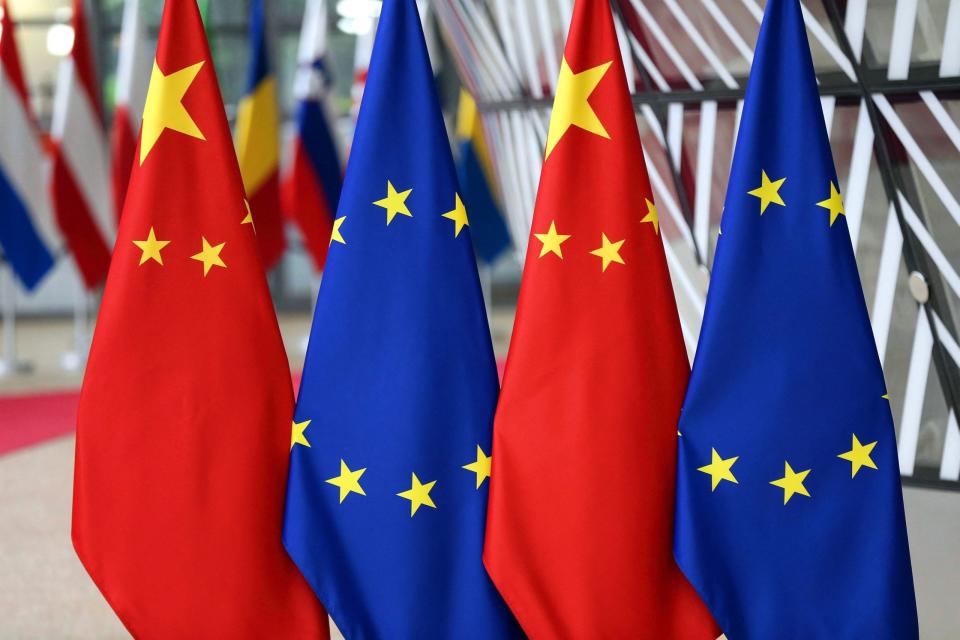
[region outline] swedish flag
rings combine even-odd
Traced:
[[[824,122],[799,0],[769,0],[761,30],[746,95],[703,328],[680,424],[675,540],[675,558],[730,639],[909,639],[919,635],[891,411],[864,301]]]
[[[469,219],[459,191],[415,1],[397,0],[384,4],[350,160],[333,229],[325,276],[320,290],[294,422],[284,532],[286,548],[340,628],[348,638],[510,638],[519,631],[486,574],[481,560],[490,466],[492,420],[498,391],[497,375],[470,236]]]

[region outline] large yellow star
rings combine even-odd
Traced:
[[[411,489],[398,493],[397,495],[411,502],[411,517],[413,517],[419,508],[424,505],[433,508],[437,508],[429,494],[437,481],[432,481],[426,484],[422,484],[415,473],[412,473],[412,484]]]
[[[487,456],[479,445],[476,446],[476,460],[462,467],[464,469],[476,473],[476,488],[479,489],[485,479],[490,477],[492,462],[492,456]]]
[[[611,138],[603,124],[589,103],[589,98],[605,75],[611,65],[612,61],[587,69],[579,73],[573,73],[565,58],[562,62],[549,128],[546,151],[547,158],[571,126],[576,126],[586,131],[607,139]]]
[[[641,223],[651,223],[653,226],[657,235],[659,235],[659,223],[658,212],[655,204],[649,199],[645,199],[647,207],[647,213],[645,217],[641,219]]]
[[[551,221],[549,229],[547,233],[534,233],[535,238],[541,242],[542,246],[539,255],[540,259],[548,253],[552,253],[563,259],[561,244],[571,237],[570,235],[558,234],[555,224],[555,221]]]
[[[761,174],[761,186],[748,192],[748,194],[759,198],[761,202],[760,213],[762,215],[771,203],[786,206],[783,200],[779,194],[779,190],[787,178],[782,178],[775,181],[771,181],[763,169]]]
[[[807,497],[811,497],[803,483],[810,472],[810,469],[798,472],[794,471],[787,461],[785,461],[785,473],[784,477],[770,482],[770,484],[778,487],[784,489],[784,504],[785,506],[796,493]]]
[[[851,462],[851,477],[855,477],[860,469],[865,466],[873,469],[877,468],[870,455],[877,443],[877,441],[872,442],[865,445],[861,444],[856,435],[852,434],[852,450],[839,454],[838,457]]]
[[[621,247],[626,240],[622,240],[615,242],[611,242],[606,235],[602,233],[602,246],[590,252],[590,254],[602,258],[602,271],[605,272],[610,264],[614,262],[621,264],[626,264],[619,253]]]
[[[341,228],[348,216],[342,216],[342,217],[335,219],[333,225],[330,241],[330,246],[335,241],[342,244],[347,244],[341,232]]]
[[[738,485],[738,481],[732,473],[732,467],[738,460],[739,456],[723,459],[713,447],[711,450],[711,463],[698,468],[698,471],[705,473],[711,476],[711,490],[715,491],[721,481],[725,480]]]
[[[386,209],[386,224],[389,225],[397,214],[413,217],[409,210],[405,202],[413,189],[408,189],[399,193],[388,179],[387,186],[388,193],[386,197],[376,201],[372,204]]]
[[[830,227],[840,215],[845,215],[843,200],[841,195],[832,180],[830,183],[830,198],[817,203],[817,206],[830,210]]]
[[[466,210],[458,193],[455,196],[455,207],[452,211],[442,214],[442,217],[452,220],[455,224],[455,237],[458,237],[464,226],[468,226],[469,224]]]
[[[204,278],[213,266],[218,266],[224,268],[227,266],[220,257],[220,253],[225,245],[225,242],[214,246],[210,245],[206,238],[202,236],[202,251],[190,257],[193,259],[202,262],[204,267]]]
[[[155,60],[152,72],[143,114],[142,130],[139,161],[141,166],[166,128],[205,141],[204,135],[182,103],[184,97],[204,64],[204,60],[167,75],[163,74]]]
[[[346,498],[351,492],[366,496],[362,487],[359,482],[360,478],[366,470],[366,467],[352,472],[342,458],[340,461],[340,474],[337,476],[324,481],[339,488],[339,502],[342,504]]]
[[[292,421],[291,432],[291,451],[295,445],[299,444],[310,448],[311,446],[305,435],[305,431],[312,420],[307,420],[300,422]]]
[[[171,242],[156,239],[154,228],[151,226],[146,240],[134,240],[133,242],[142,252],[138,265],[142,265],[149,260],[154,260],[162,266],[163,262],[161,254],[161,250]]]

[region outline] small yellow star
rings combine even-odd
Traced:
[[[437,481],[432,481],[426,484],[422,484],[415,473],[412,473],[412,484],[411,489],[398,493],[397,495],[411,502],[411,516],[412,518],[419,508],[424,505],[433,508],[437,508],[429,494]]]
[[[476,488],[479,489],[485,479],[490,477],[491,472],[492,456],[486,456],[481,447],[477,444],[476,451],[476,461],[469,463],[461,468],[476,473]]]
[[[872,442],[865,445],[861,444],[856,435],[852,434],[852,446],[851,450],[838,455],[838,457],[851,462],[851,477],[855,477],[860,469],[865,466],[873,469],[877,468],[870,455],[877,443],[877,441]]]
[[[346,498],[351,492],[366,496],[362,487],[359,482],[360,478],[366,470],[366,467],[352,472],[342,458],[340,461],[340,474],[337,476],[324,481],[339,488],[339,502],[342,504]]]
[[[163,262],[161,254],[161,250],[168,245],[170,241],[157,240],[154,229],[151,225],[146,240],[134,240],[133,242],[142,252],[138,265],[142,265],[149,260],[154,260],[162,266]]]
[[[456,200],[455,209],[449,212],[442,214],[442,217],[452,220],[455,224],[455,237],[458,237],[463,227],[469,225],[467,214],[466,210],[458,193],[455,195]]]
[[[715,491],[721,481],[725,480],[737,484],[739,484],[732,471],[732,467],[738,460],[739,456],[723,459],[713,447],[711,450],[711,464],[700,467],[697,470],[711,476],[711,490]]]
[[[245,217],[241,222],[241,224],[250,224],[255,234],[256,230],[251,208],[248,200],[244,198],[244,202],[247,213]]]
[[[140,144],[139,162],[141,166],[164,131],[168,129],[205,141],[205,137],[182,102],[186,94],[205,62],[201,61],[168,75],[163,74],[155,60],[153,67],[144,108]]]
[[[748,194],[759,198],[761,202],[760,214],[763,215],[770,203],[786,206],[784,202],[779,194],[779,190],[787,178],[782,178],[775,181],[771,181],[763,169],[761,174],[761,186],[753,190],[748,192]]]
[[[659,223],[658,212],[655,204],[650,199],[645,199],[648,211],[645,217],[641,219],[641,223],[651,223],[653,226],[657,235],[659,235]]]
[[[220,256],[221,251],[225,245],[225,242],[214,246],[210,245],[206,238],[202,236],[202,251],[190,257],[193,259],[202,262],[204,267],[204,277],[206,277],[212,266],[226,267]]]
[[[291,451],[295,445],[299,444],[310,448],[311,446],[305,435],[305,431],[312,420],[305,420],[307,421],[300,422],[292,421],[291,434]]]
[[[556,146],[570,128],[574,126],[609,140],[610,136],[589,102],[590,97],[605,75],[613,61],[590,68],[578,73],[574,73],[564,57],[562,63],[550,123],[545,157],[548,158]]]
[[[540,241],[542,245],[539,256],[541,258],[550,252],[563,259],[561,244],[571,237],[570,235],[559,234],[556,229],[555,221],[551,221],[548,233],[534,234],[535,238]]]
[[[840,215],[845,215],[843,200],[841,195],[832,180],[830,183],[830,198],[817,203],[817,206],[830,210],[830,227]]]
[[[409,210],[405,202],[413,189],[408,189],[399,193],[388,179],[387,186],[388,193],[386,197],[372,203],[386,209],[386,224],[389,225],[397,214],[413,217]]]
[[[784,489],[784,504],[785,506],[796,493],[807,497],[811,497],[803,483],[810,472],[810,469],[798,472],[794,472],[789,463],[785,461],[785,473],[784,477],[770,482],[770,484],[778,487]]]
[[[615,242],[610,242],[606,235],[602,233],[602,246],[590,252],[590,254],[602,258],[602,271],[606,271],[609,265],[614,262],[621,264],[626,264],[619,253],[621,247],[626,240],[622,240]]]
[[[346,244],[345,240],[342,235],[341,228],[348,216],[342,216],[342,217],[335,219],[333,225],[330,241],[330,246],[335,241],[342,244]]]

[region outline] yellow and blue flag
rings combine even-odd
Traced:
[[[457,165],[457,175],[466,201],[471,206],[471,234],[478,257],[487,264],[493,264],[511,245],[510,235],[493,190],[493,167],[485,139],[476,103],[471,95],[461,88],[458,110],[456,135],[459,158]]]
[[[730,640],[752,638],[853,640],[918,638],[918,626],[892,417],[853,252],[823,116],[799,0],[769,0],[748,84],[701,337],[680,422],[674,550],[676,559]]]
[[[283,539],[288,551],[341,630],[350,638],[497,639],[518,636],[519,629],[484,571],[482,551],[491,459],[492,420],[498,393],[497,373],[470,235],[469,219],[460,194],[415,0],[384,2],[367,85],[333,230],[325,275],[320,289],[292,431],[291,454]]]

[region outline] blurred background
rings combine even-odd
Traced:
[[[957,410],[960,399],[960,101],[960,0],[804,0],[805,15],[849,226],[896,422],[923,638],[960,638],[960,455]],[[4,313],[0,365],[0,638],[124,638],[124,632],[83,572],[69,544],[73,412],[99,293],[80,291],[73,261],[63,254],[52,272],[30,293],[0,268],[0,300]],[[745,84],[765,1],[761,0],[613,0],[623,56],[634,99],[689,354],[696,346]],[[449,132],[461,163],[470,139],[456,121],[471,122],[461,90],[475,97],[480,125],[473,140],[486,160],[481,176],[492,197],[488,214],[504,233],[475,239],[497,356],[506,354],[548,124],[549,111],[573,0],[431,0],[419,2]],[[378,0],[329,0],[326,4],[325,100],[342,160],[347,156],[380,8]],[[44,131],[51,128],[60,66],[74,45],[72,0],[9,0],[31,105]],[[294,373],[301,366],[311,309],[320,278],[295,224],[287,225],[287,250],[269,278]],[[246,90],[251,53],[249,0],[206,0],[202,5],[228,117],[232,122]],[[266,0],[266,27],[282,122],[281,175],[296,131],[298,53],[305,0]],[[90,0],[84,3],[106,131],[114,111],[124,0]],[[163,0],[140,0],[150,48],[155,46]]]

